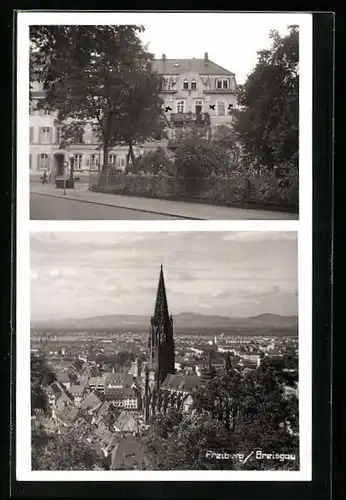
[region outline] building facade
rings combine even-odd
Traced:
[[[180,138],[185,127],[195,123],[202,125],[210,125],[211,129],[220,124],[229,124],[232,120],[231,112],[236,103],[236,95],[237,89],[235,75],[226,69],[209,60],[207,52],[202,59],[169,59],[163,54],[161,59],[154,59],[153,64],[153,70],[162,75],[162,87],[160,93],[163,103],[164,114],[167,118],[168,128],[167,127],[168,140],[149,142],[135,148],[134,152],[136,156],[142,155],[159,147],[174,147],[175,141]],[[61,129],[57,121],[57,112],[52,112],[47,109],[37,109],[37,103],[44,98],[43,84],[37,82],[32,82],[32,100],[29,107],[30,139],[29,167],[31,177],[41,176],[44,171],[49,172],[53,179],[69,171],[69,158],[74,157],[74,170],[78,176],[86,176],[99,171],[99,167],[103,164],[103,152],[99,145],[99,141],[93,131],[92,123],[86,127],[78,142],[63,149],[61,142]],[[117,147],[110,150],[108,159],[109,165],[120,170],[125,170],[128,147]]]

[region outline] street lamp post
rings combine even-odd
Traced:
[[[64,161],[64,165],[63,163],[64,169],[64,188],[63,195],[66,195],[66,168],[67,168],[69,164],[68,161]]]

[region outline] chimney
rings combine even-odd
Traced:
[[[166,59],[166,55],[164,54],[162,54],[162,59],[165,63]]]
[[[208,52],[205,52],[204,57],[204,65],[207,66],[208,64]]]

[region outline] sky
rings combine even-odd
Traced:
[[[183,312],[224,315],[234,317],[245,317],[265,313],[288,315],[297,314],[298,307],[297,246],[297,232],[206,232],[202,231],[186,232],[84,232],[31,232],[31,320],[83,318],[111,314],[138,314],[151,316],[153,312],[161,263],[163,264],[169,308],[173,315]]]
[[[234,73],[238,84],[243,84],[247,76],[255,66],[257,61],[257,51],[271,47],[270,30],[277,29],[282,36],[288,33],[288,26],[292,24],[299,24],[300,20],[310,14],[256,13],[191,13],[175,14],[169,13],[167,14],[159,14],[143,15],[142,23],[146,29],[140,36],[144,44],[149,43],[149,51],[155,54],[155,58],[161,58],[164,53],[168,59],[183,58],[204,58],[204,53],[207,52],[210,60]]]

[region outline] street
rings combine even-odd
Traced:
[[[31,193],[30,196],[30,216],[31,220],[147,220],[170,219],[174,220],[182,218],[172,216],[156,214],[138,210],[134,210],[102,205],[94,203],[90,203],[83,201],[72,200]]]
[[[63,190],[57,189],[52,184],[44,185],[33,183],[30,188],[31,194],[31,220],[161,220],[178,219],[201,220],[298,220],[298,215],[293,213],[279,212],[249,208],[241,208],[220,206],[200,203],[121,195],[89,191],[87,184],[81,184],[63,194]]]

